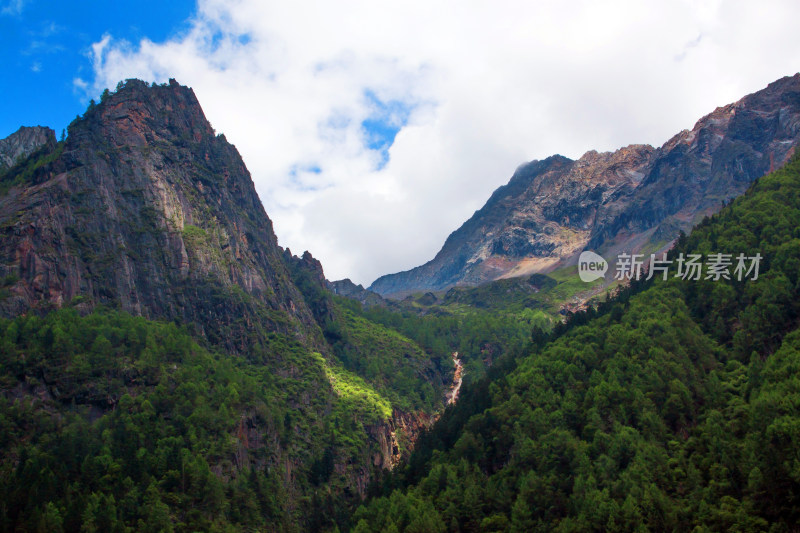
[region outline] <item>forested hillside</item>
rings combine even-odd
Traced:
[[[693,253],[762,255],[758,277],[695,280],[675,278],[639,283],[596,311],[575,315],[570,326],[528,345],[528,354],[467,389],[462,402],[447,412],[420,444],[412,457],[354,517],[353,531],[693,531],[792,531],[800,519],[797,443],[800,438],[800,278],[800,160],[794,158],[786,167],[758,180],[747,192],[678,243],[670,258]]]

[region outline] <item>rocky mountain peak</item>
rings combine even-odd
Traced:
[[[301,256],[294,256],[289,248],[286,248],[283,253],[284,261],[291,266],[301,270],[306,273],[307,277],[312,280],[318,287],[322,288],[326,287],[327,283],[321,262],[312,255],[309,251],[305,251]]]
[[[326,283],[328,288],[334,294],[359,301],[365,308],[369,308],[377,306],[386,306],[386,301],[378,294],[366,289],[360,284],[356,284],[348,278],[330,282]]]
[[[41,150],[50,151],[55,147],[56,143],[55,133],[52,129],[40,126],[30,127],[22,126],[21,128],[4,139],[0,139],[0,171],[12,167],[18,162]]]
[[[636,163],[642,159],[650,156],[656,150],[652,146],[644,144],[633,144],[611,152],[599,152],[595,150],[590,150],[583,154],[576,162],[577,167],[592,167],[601,164],[605,164],[609,165],[630,162]]]
[[[208,122],[192,89],[178,84],[173,78],[168,85],[151,86],[140,80],[131,79],[120,85],[115,93],[108,93],[97,107],[89,110],[94,128],[79,128],[74,132],[77,136],[79,141],[84,139],[88,133],[99,134],[108,142],[117,147],[129,147],[150,145],[177,140],[201,142],[204,137],[214,136],[214,130]]]
[[[309,330],[302,325],[313,324],[313,318],[290,279],[268,217],[256,193],[251,177],[236,149],[221,136],[216,136],[192,90],[172,80],[166,85],[152,85],[129,79],[70,125],[67,139],[46,163],[15,172],[26,179],[0,195],[0,279],[8,280],[0,306],[0,313],[11,317],[31,309],[65,305],[79,297],[90,307],[102,303],[152,318],[178,319],[201,327],[200,333],[234,351],[242,348],[255,329],[273,330],[293,335]]]

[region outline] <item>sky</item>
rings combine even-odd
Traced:
[[[351,1],[325,2],[254,0],[51,2],[32,0],[0,0],[0,138],[25,125],[47,125],[59,132],[106,88],[132,77],[163,83],[170,77],[193,88],[212,126],[240,150],[282,245],[298,255],[307,250],[321,260],[328,279],[349,278],[366,286],[380,275],[412,268],[433,258],[448,236],[484,204],[493,190],[507,182],[519,164],[558,153],[576,159],[588,150],[611,151],[633,143],[660,145],[713,110],[800,69],[800,3],[795,0],[642,2],[633,0],[589,1]]]

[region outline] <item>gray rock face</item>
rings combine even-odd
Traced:
[[[381,296],[376,293],[366,289],[362,285],[353,283],[349,278],[326,283],[327,288],[332,292],[337,295],[352,299],[358,301],[366,308],[377,306],[385,306],[386,302]]]
[[[31,127],[22,126],[19,130],[5,138],[0,140],[0,172],[11,167],[19,161],[26,158],[38,150],[43,149],[50,151],[54,148],[56,143],[55,132],[49,128],[39,126]]]
[[[314,334],[313,317],[290,279],[270,221],[258,197],[249,174],[236,149],[210,127],[192,90],[174,83],[156,87],[132,79],[71,125],[66,141],[46,159],[53,161],[16,173],[28,180],[0,194],[0,278],[5,286],[0,301],[0,315],[11,317],[31,309],[58,307],[80,296],[87,306],[105,303],[148,318],[176,319],[195,326],[207,339],[232,351],[244,350],[260,332],[275,331],[301,337]],[[37,137],[26,133],[7,145],[22,146],[24,139]]]
[[[752,181],[787,162],[800,140],[800,74],[779,80],[733,104],[722,107],[699,120],[692,130],[684,130],[659,148],[635,144],[610,153],[588,152],[576,161],[558,155],[520,166],[508,184],[496,190],[484,206],[448,238],[435,259],[415,269],[378,278],[369,289],[382,295],[400,296],[413,292],[440,290],[456,285],[475,285],[494,280],[548,271],[569,264],[585,248],[611,253],[619,250],[638,251],[643,247],[667,244],[682,230],[687,231],[704,216],[717,211],[724,202],[742,193]]]

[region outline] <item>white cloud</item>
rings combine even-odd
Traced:
[[[135,45],[106,36],[92,47],[94,78],[88,90],[94,95],[131,76],[163,82],[170,77],[193,87],[212,125],[239,148],[282,243],[296,253],[307,249],[320,258],[330,279],[349,277],[366,284],[382,274],[412,267],[431,259],[449,234],[469,217],[521,162],[558,153],[576,158],[588,149],[611,150],[632,143],[660,144],[708,112],[797,70],[800,58],[795,22],[800,18],[800,6],[794,0],[756,3],[743,1],[671,2],[657,6],[639,1],[491,2],[410,1],[282,2],[202,0],[188,31],[161,43],[145,40]],[[389,151],[390,161],[381,169],[381,153],[370,149],[360,123],[376,111],[365,91],[411,110]]]

